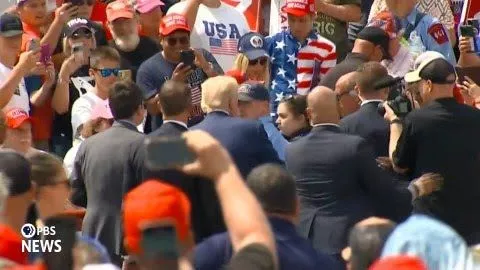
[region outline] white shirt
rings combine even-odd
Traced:
[[[202,4],[199,7],[195,23],[191,33],[191,46],[194,48],[202,48],[213,54],[217,61],[224,71],[228,71],[232,68],[235,56],[237,55],[237,44],[241,36],[251,31],[244,14],[228,4],[221,3],[220,7],[216,8],[210,8]],[[186,4],[185,0],[174,5],[168,10],[167,14],[176,13],[183,14]]]
[[[88,92],[80,97],[74,102],[72,109],[71,116],[71,120],[73,133],[73,137],[76,138],[79,136],[78,132],[78,128],[85,123],[91,119],[91,115],[93,108],[99,104],[109,107],[108,99],[103,100],[94,93],[92,92]]]
[[[81,144],[84,140],[81,136],[73,145],[68,151],[65,156],[63,160],[64,166],[67,172],[67,177],[70,179],[71,174],[73,170],[74,165],[74,161],[77,153]]]
[[[175,120],[166,120],[163,122],[164,124],[169,122],[174,123],[175,123],[186,128],[187,130],[188,128],[188,126],[183,122]]]
[[[361,102],[361,106],[365,105],[366,104],[374,102],[378,102],[382,103],[385,101],[378,99],[372,99],[370,100],[365,100]]]
[[[330,123],[323,123],[319,124],[315,124],[311,127],[326,126],[332,126],[337,127],[341,128],[340,127],[338,124]]]
[[[389,74],[393,77],[404,77],[406,73],[407,73],[413,68],[414,60],[413,56],[408,49],[403,46],[400,46],[400,49],[397,54],[393,57],[393,61],[385,60],[380,63],[387,69]]]
[[[19,84],[16,88],[10,100],[7,104],[2,110],[5,112],[13,108],[19,108],[29,113],[30,109],[29,98],[24,79],[22,78]],[[12,71],[12,69],[0,63],[0,84],[4,84],[10,75]]]

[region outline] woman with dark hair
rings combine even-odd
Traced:
[[[276,121],[279,129],[285,138],[289,141],[294,141],[306,135],[310,132],[311,128],[308,117],[306,112],[307,104],[307,97],[302,95],[290,95],[282,99],[279,104],[277,109],[277,113],[278,117]]]

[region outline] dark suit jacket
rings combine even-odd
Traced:
[[[266,163],[282,163],[268,138],[263,126],[259,121],[242,119],[236,117],[232,117],[221,111],[215,111],[208,114],[203,121],[191,128],[206,131],[218,140],[229,152],[243,177],[247,176],[253,168]]]
[[[313,128],[309,135],[287,146],[286,159],[287,170],[295,177],[301,205],[299,229],[299,233],[306,238],[310,239],[317,250],[330,254],[339,254],[347,244],[348,232],[355,223],[374,214],[372,203],[391,205],[391,210],[395,212],[404,211],[403,215],[408,215],[411,203],[411,195],[407,189],[396,187],[391,179],[381,170],[377,167],[373,153],[367,142],[359,136],[344,134],[338,126],[330,125],[321,125]]]
[[[163,181],[178,187],[183,190],[188,197],[191,203],[191,217],[195,239],[197,243],[217,232],[221,232],[226,230],[221,213],[218,200],[216,196],[203,196],[204,193],[209,194],[213,191],[209,180],[199,178],[186,175],[176,170],[170,170],[154,171],[146,170],[145,174],[147,178],[159,179]],[[185,127],[173,122],[165,122],[162,126],[151,133],[147,136],[181,136],[182,133],[188,130]]]
[[[73,187],[72,202],[77,205],[86,207],[86,214],[83,221],[83,234],[96,238],[106,247],[110,254],[123,254],[123,236],[121,216],[121,212],[123,197],[127,192],[141,183],[143,176],[144,151],[143,146],[144,137],[131,122],[115,122],[111,128],[101,133],[94,135],[83,142],[79,149],[75,159],[72,175]]]
[[[341,120],[340,125],[345,132],[349,134],[358,135],[365,139],[370,145],[374,147],[374,152],[377,158],[379,156],[388,157],[388,152],[390,129],[388,122],[382,116],[378,114],[377,109],[380,102],[376,101],[372,101],[361,106],[359,110],[347,116]]]

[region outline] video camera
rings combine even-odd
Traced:
[[[407,115],[413,108],[412,104],[409,98],[404,95],[404,81],[402,77],[396,78],[388,76],[383,79],[379,80],[375,85],[375,89],[377,90],[385,88],[389,88],[389,94],[388,98],[387,103],[398,117],[403,117]],[[386,113],[383,102],[378,105],[377,112],[382,116]]]

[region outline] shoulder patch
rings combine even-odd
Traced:
[[[428,34],[440,45],[445,43],[449,41],[448,36],[445,30],[445,29],[441,23],[435,23],[428,28]]]

